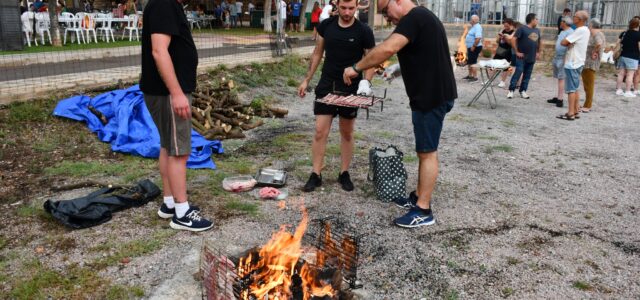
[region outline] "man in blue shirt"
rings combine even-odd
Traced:
[[[515,50],[516,56],[516,62],[515,64],[516,70],[512,76],[507,97],[509,99],[513,98],[517,83],[521,75],[523,77],[519,90],[520,96],[524,99],[530,99],[529,95],[526,93],[535,62],[541,56],[541,35],[539,29],[537,28],[538,20],[535,13],[531,13],[526,16],[527,25],[519,27],[514,35],[512,42],[513,49]]]
[[[471,27],[468,32],[465,39],[465,43],[467,50],[468,75],[462,79],[466,79],[470,82],[474,82],[478,80],[477,75],[477,69],[474,67],[477,62],[478,57],[482,50],[482,37],[483,31],[481,26],[479,23],[479,17],[476,15],[472,15],[470,21]]]
[[[292,18],[291,26],[290,30],[295,30],[296,32],[299,31],[300,22],[301,4],[298,0],[294,0],[291,5],[292,14],[291,12]]]
[[[564,83],[565,74],[564,70],[564,66],[565,56],[567,51],[567,47],[562,45],[561,42],[563,40],[570,34],[574,31],[571,27],[572,22],[572,18],[567,16],[563,18],[560,23],[560,27],[562,30],[558,36],[555,47],[555,55],[552,62],[553,70],[553,77],[557,79],[558,85],[557,97],[547,100],[548,103],[556,104],[557,107],[563,107]]]

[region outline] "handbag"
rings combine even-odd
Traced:
[[[407,173],[403,163],[403,153],[396,147],[391,145],[384,149],[376,147],[369,150],[369,167],[368,180],[372,181],[375,191],[376,197],[380,200],[386,202],[392,201],[400,197],[405,197]]]
[[[613,54],[613,58],[616,62],[620,57],[623,49],[622,45],[622,42],[627,32],[628,31],[625,31],[622,36],[619,42],[616,44],[616,48]]]

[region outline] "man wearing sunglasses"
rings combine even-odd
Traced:
[[[397,226],[410,228],[434,224],[435,219],[431,210],[431,195],[434,189],[438,173],[438,158],[437,151],[445,115],[452,109],[457,96],[457,92],[446,34],[441,21],[428,9],[416,6],[411,0],[378,0],[378,10],[389,21],[396,25],[394,32],[383,42],[370,51],[364,58],[352,66],[344,69],[343,79],[348,86],[352,83],[351,79],[356,77],[359,71],[378,65],[397,53],[404,84],[410,103],[417,155],[419,159],[419,171],[417,191],[410,194],[409,198],[400,198],[395,200],[397,206],[410,209],[407,213],[394,221]]]

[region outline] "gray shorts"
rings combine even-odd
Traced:
[[[564,61],[564,57],[555,57],[552,62],[553,68],[553,78],[560,79],[560,80],[565,79]]]
[[[171,104],[171,98],[169,95],[159,96],[144,94],[144,100],[148,110],[158,130],[160,137],[160,146],[166,150],[170,156],[178,156],[189,155],[191,151],[191,118],[184,119],[174,113]],[[187,95],[190,105],[192,102],[192,95]]]

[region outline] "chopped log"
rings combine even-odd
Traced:
[[[200,111],[200,109],[192,107],[191,113],[192,111],[192,117],[196,119],[197,121],[201,123],[201,124],[205,122],[205,120],[204,118],[199,111]]]
[[[244,138],[246,137],[244,133],[243,133],[241,129],[236,127],[237,128],[233,128],[231,131],[227,133],[226,137],[230,139],[239,138]]]
[[[281,118],[287,115],[288,114],[288,110],[283,108],[269,107],[268,110],[276,116]]]
[[[196,120],[192,118],[191,121],[193,126],[196,130],[197,131],[201,134],[202,134],[207,131],[206,130],[204,126]]]
[[[243,130],[250,130],[255,128],[264,124],[263,120],[262,119],[258,119],[258,120],[252,123],[248,124],[244,124],[240,126]]]
[[[224,136],[226,132],[225,132],[223,127],[219,126],[215,126],[217,127],[213,127],[205,132],[203,135],[206,139],[210,139],[208,140],[214,139],[214,137]]]
[[[239,126],[240,124],[240,122],[231,118],[229,118],[223,115],[216,113],[211,113],[211,117],[219,120],[223,122],[224,123],[230,124],[235,126]]]
[[[101,112],[91,105],[88,105],[88,107],[89,111],[93,114],[100,120],[103,125],[105,125],[109,122],[108,121],[105,115]]]
[[[131,189],[135,187],[135,185],[126,185],[114,184],[103,182],[92,180],[88,180],[77,183],[62,185],[57,185],[50,188],[53,191],[65,191],[70,190],[87,187],[97,186],[101,187],[118,188],[122,188]]]
[[[233,127],[232,125],[227,124],[223,123],[221,126],[223,129],[225,133],[229,133]]]

